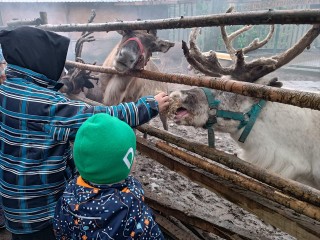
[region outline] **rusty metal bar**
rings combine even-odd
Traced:
[[[180,74],[172,74],[148,71],[146,70],[131,72],[127,74],[121,74],[114,69],[92,65],[79,63],[71,61],[66,61],[66,65],[95,72],[123,75],[128,75],[157,81],[189,85],[194,86],[205,87],[239,94],[252,97],[261,98],[269,101],[282,103],[310,109],[320,110],[320,94],[287,89],[278,88],[262,85],[252,83],[221,79],[212,77],[196,76],[191,76]]]
[[[214,149],[202,144],[196,142],[192,142],[182,138],[156,128],[145,125],[137,127],[138,130],[161,139],[190,151],[224,165],[232,169],[234,169],[246,175],[277,188],[285,193],[290,195],[298,199],[312,204],[320,207],[320,191],[318,190],[289,179],[285,179],[276,174],[270,172],[266,170],[244,161],[240,159],[233,155]]]
[[[46,25],[39,26],[39,28],[52,31],[63,32],[74,32],[93,31],[98,32],[104,31],[127,30],[150,29],[168,29],[181,28],[204,27],[214,26],[233,25],[247,25],[251,24],[255,25],[270,24],[320,24],[320,9],[315,9],[313,10],[279,10],[259,11],[245,12],[225,13],[201,16],[186,17],[182,16],[177,18],[160,19],[156,20],[132,21],[115,22],[105,23],[72,24]]]
[[[143,154],[157,161],[171,170],[183,175],[205,187],[212,191],[217,193],[230,201],[256,215],[261,219],[270,224],[290,234],[298,239],[319,240],[320,234],[320,223],[309,218],[303,215],[299,215],[274,202],[265,200],[260,196],[240,187],[236,187],[229,182],[222,180],[215,176],[195,167],[190,167],[190,165],[155,147],[154,144],[148,142],[141,138],[137,138],[137,150]],[[209,232],[210,227],[207,223],[194,218],[193,209],[185,209],[181,212],[188,216],[192,215],[193,216],[189,219],[174,210],[171,212],[169,208],[166,212],[166,206],[177,208],[174,201],[172,203],[170,199],[166,199],[164,204],[158,207],[147,200],[148,205],[161,212],[165,212],[166,215],[170,215],[182,221],[185,219],[186,223]],[[248,229],[244,229],[240,233],[238,229],[233,229],[232,226],[223,226],[229,229],[231,229],[239,235],[248,239],[260,239],[260,237],[246,231]],[[213,217],[212,221],[216,224],[220,225]]]
[[[172,147],[167,144],[163,142],[156,142],[156,147],[197,167],[231,182],[237,185],[254,192],[270,200],[274,201],[295,211],[295,212],[303,214],[315,220],[320,221],[320,208],[310,204],[293,198],[280,192],[275,189],[256,181],[253,179],[239,174],[233,171],[217,166],[195,156],[193,156],[174,147]]]

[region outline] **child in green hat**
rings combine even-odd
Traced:
[[[55,233],[58,239],[165,239],[153,217],[152,210],[144,203],[144,192],[139,181],[133,177],[129,176],[134,160],[136,148],[136,137],[130,126],[116,118],[106,114],[100,113],[89,118],[78,130],[74,143],[74,161],[80,175],[72,180],[67,186],[62,198],[58,202],[55,213],[54,222]]]

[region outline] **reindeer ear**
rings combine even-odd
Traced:
[[[167,52],[170,48],[174,46],[174,43],[172,42],[161,40],[156,40],[156,44],[154,46],[152,50],[152,52],[163,52],[163,53]]]
[[[263,78],[263,77],[259,79],[254,82],[255,83],[269,86],[281,88],[283,84],[282,82],[279,82],[277,77],[275,77],[271,79]]]
[[[91,88],[95,88],[94,87],[93,83],[89,80],[86,79],[84,82],[83,88],[84,87],[85,87],[89,89]]]
[[[157,30],[155,29],[152,29],[148,30],[148,33],[151,34],[156,37],[157,35]]]
[[[128,34],[129,34],[130,30],[117,30],[116,32],[123,36],[124,36]]]
[[[276,87],[281,88],[283,85],[283,83],[278,81],[278,79],[276,76],[274,79],[273,77],[270,81],[268,85],[274,87]]]
[[[125,36],[123,35],[127,34],[127,30],[116,30],[116,33],[117,31],[120,35]],[[115,19],[115,22],[123,22],[123,20],[119,19]]]

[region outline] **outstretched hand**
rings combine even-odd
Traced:
[[[162,92],[158,93],[158,94],[154,96],[155,100],[158,102],[159,112],[162,113],[167,111],[169,106],[169,97],[165,92]]]

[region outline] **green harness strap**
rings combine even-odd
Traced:
[[[258,102],[259,103],[254,104],[251,109],[248,113],[246,113],[249,117],[249,119],[244,126],[245,126],[245,127],[239,139],[237,140],[239,141],[243,143],[244,143],[247,137],[252,129],[253,126],[262,109],[266,104],[266,101],[262,99]],[[243,126],[241,126],[241,122],[238,128],[239,129],[241,129]]]
[[[261,99],[258,103],[254,104],[251,109],[247,113],[243,113],[235,112],[224,110],[217,110],[217,117],[221,117],[226,119],[230,119],[240,121],[240,123],[238,127],[239,130],[243,128],[244,126],[244,129],[238,140],[240,142],[244,143],[250,132],[251,131],[254,124],[262,109],[266,104],[265,100]]]
[[[215,136],[213,126],[217,121],[216,116],[209,116],[208,120],[205,125],[204,128],[208,130],[208,143],[209,147],[215,147]],[[216,109],[220,103],[220,101],[215,99],[215,98],[211,90],[207,88],[202,87],[201,89],[203,90],[206,96],[208,104],[210,109]]]
[[[244,143],[250,132],[254,124],[262,109],[266,104],[265,100],[261,99],[258,103],[254,104],[250,110],[246,113],[234,112],[226,110],[216,110],[216,116],[210,116],[204,128],[208,129],[208,142],[210,147],[214,147],[215,143],[215,139],[213,126],[217,121],[217,117],[218,117],[240,121],[238,129],[242,129],[244,126],[244,129],[238,140],[243,143]],[[219,105],[220,101],[215,99],[215,97],[210,89],[206,88],[201,88],[204,92],[207,98],[208,103],[210,109],[217,109],[218,105]]]

